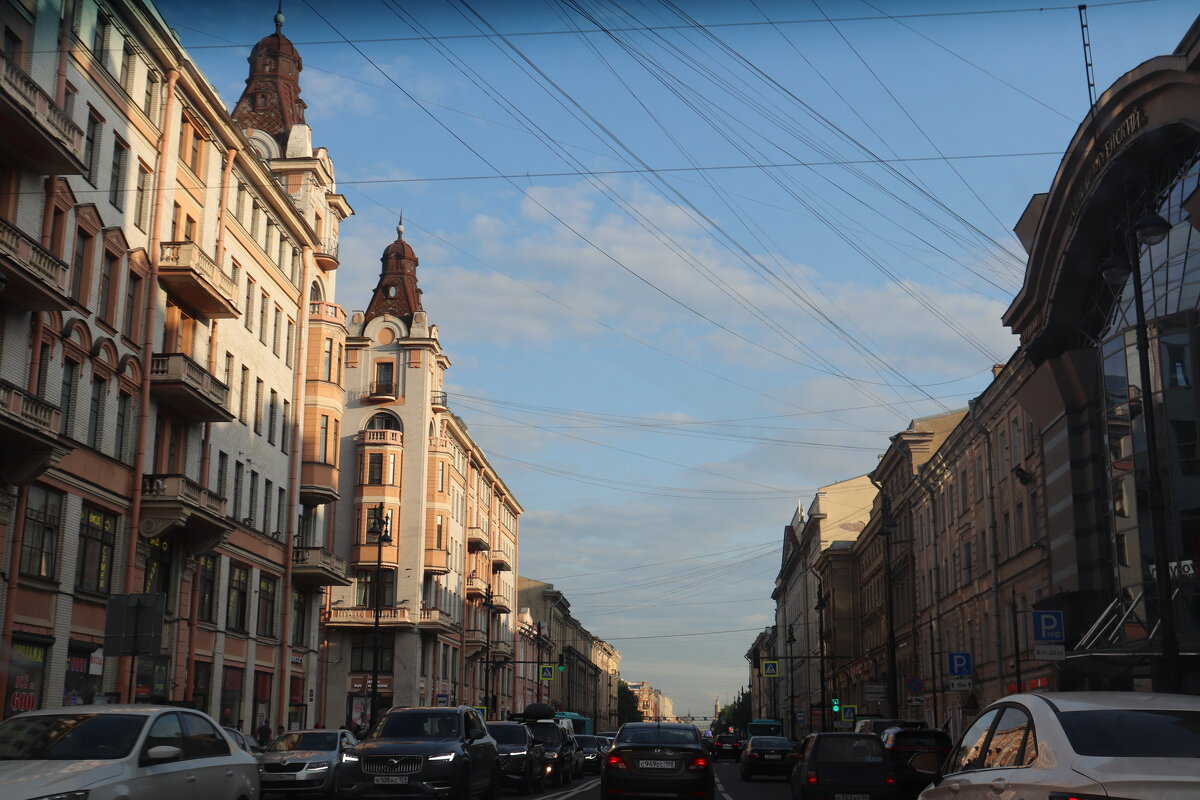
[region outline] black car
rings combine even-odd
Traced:
[[[521,793],[527,794],[533,791],[542,792],[545,787],[547,771],[543,745],[534,735],[528,726],[515,722],[492,722],[487,724],[488,731],[496,741],[499,751],[501,775],[505,780],[515,783]]]
[[[606,755],[601,773],[601,797],[620,795],[672,796],[715,800],[715,780],[712,760],[705,751],[696,727],[688,724],[643,722],[625,724],[619,730],[613,747]]]
[[[754,736],[749,739],[743,748],[740,760],[740,779],[745,780],[752,780],[755,775],[767,775],[788,776],[794,763],[793,757],[795,750],[792,741],[780,736]]]
[[[938,764],[943,763],[949,754],[953,744],[948,734],[940,730],[930,729],[913,729],[891,728],[880,734],[883,745],[891,760],[897,788],[897,795],[900,800],[915,798],[930,781],[930,776],[913,768],[911,763],[914,756],[923,753],[933,754]]]
[[[600,774],[603,757],[608,748],[607,742],[600,737],[589,735],[575,735],[576,743],[582,748],[584,767],[583,771]]]
[[[891,765],[879,737],[872,733],[848,733],[815,733],[805,738],[797,761],[791,773],[790,784],[792,800],[833,800],[852,796],[856,800],[895,800],[896,795]]]
[[[714,760],[725,758],[736,760],[740,757],[741,747],[741,741],[735,734],[719,734],[715,739],[711,745],[711,755]]]
[[[472,707],[461,706],[457,708],[398,708],[387,712],[358,744],[344,753],[337,774],[337,796],[342,799],[411,797],[464,799],[477,796],[493,800],[500,795],[500,764],[496,740],[489,734],[480,712]]]

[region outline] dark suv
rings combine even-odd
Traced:
[[[711,755],[714,760],[725,758],[729,758],[733,760],[739,760],[741,752],[741,742],[737,736],[733,734],[719,734],[715,739],[711,746]]]
[[[499,797],[500,777],[497,743],[489,733],[478,710],[461,705],[457,708],[402,708],[388,711],[358,744],[344,753],[337,775],[337,797],[342,798],[390,798],[407,796],[461,800],[476,796],[492,799]]]

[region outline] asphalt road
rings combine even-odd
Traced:
[[[735,762],[723,761],[716,764],[717,786],[717,800],[790,800],[789,788],[786,779],[782,777],[758,777],[751,781],[742,781],[739,777],[738,766]],[[598,777],[590,776],[584,780],[574,782],[571,786],[564,789],[548,789],[544,794],[529,796],[535,800],[601,800]]]

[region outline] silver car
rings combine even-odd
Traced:
[[[264,793],[285,792],[292,794],[312,792],[325,794],[332,793],[334,786],[334,775],[343,753],[358,742],[348,730],[316,730],[290,731],[277,737],[260,756],[262,788]]]
[[[0,723],[0,796],[7,800],[34,800],[47,797],[86,798],[90,800],[159,800],[163,798],[201,797],[205,800],[256,800],[259,793],[258,765],[255,758],[232,743],[211,718],[199,711],[151,705],[84,705],[22,713]]]

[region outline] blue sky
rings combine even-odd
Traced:
[[[1023,280],[1023,254],[1010,232],[1032,194],[1046,190],[1088,103],[1077,7],[982,0],[676,2],[357,2],[313,4],[288,0],[284,30],[305,59],[301,82],[316,145],[329,147],[342,190],[358,213],[343,225],[337,301],[348,309],[364,308],[400,212],[417,256],[425,306],[451,358],[450,401],[526,509],[521,521],[520,572],[564,589],[579,620],[621,649],[623,678],[648,681],[674,699],[676,711],[703,715],[747,683],[746,648],[768,623],[783,527],[819,486],[866,472],[911,418],[965,405],[1016,345],[999,319]],[[274,2],[168,2],[160,10],[230,107],[242,90],[250,46],[273,29]],[[1143,60],[1172,51],[1197,13],[1193,1],[1153,0],[1088,5],[1097,91]]]

